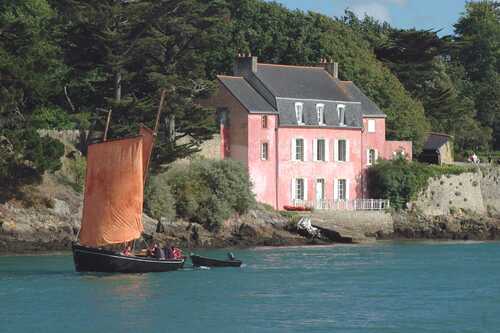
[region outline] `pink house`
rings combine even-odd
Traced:
[[[385,114],[350,81],[338,80],[338,64],[325,62],[313,67],[275,65],[258,63],[256,57],[237,57],[234,68],[234,76],[218,76],[219,90],[210,103],[217,108],[220,122],[222,158],[230,158],[240,161],[247,167],[253,183],[257,200],[281,210],[285,206],[312,205],[321,208],[337,202],[347,202],[358,199],[367,199],[365,170],[379,158],[388,159],[399,153],[411,159],[412,142],[386,141]]]

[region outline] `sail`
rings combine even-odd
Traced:
[[[154,134],[153,130],[149,129],[150,128],[143,126],[145,125],[141,125],[139,133],[143,136],[143,173],[144,181],[146,178],[148,169],[155,137]]]
[[[139,238],[143,230],[142,220],[143,198],[143,135],[139,137],[110,141],[88,146],[87,166],[82,223],[79,240],[82,245],[97,247],[104,245],[127,242]]]

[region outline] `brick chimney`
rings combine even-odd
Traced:
[[[247,75],[251,73],[256,73],[257,71],[257,66],[258,58],[254,56],[253,57],[250,53],[248,54],[238,54],[238,55],[235,61],[233,69],[233,75],[238,76],[243,76]]]
[[[331,59],[322,58],[320,61],[319,67],[323,67],[328,73],[336,79],[340,78],[339,77],[339,64]]]

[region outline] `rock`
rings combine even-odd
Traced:
[[[57,215],[62,217],[66,217],[71,215],[71,211],[69,206],[65,201],[57,199],[54,199],[54,206],[52,209],[53,212]]]

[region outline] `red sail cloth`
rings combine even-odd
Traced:
[[[143,230],[142,220],[143,198],[143,136],[139,137],[105,142],[88,146],[87,167],[82,224],[79,240],[82,245],[94,247],[110,244],[123,243],[139,238]]]
[[[155,138],[153,130],[149,129],[149,128],[142,125],[141,125],[139,133],[143,136],[143,168],[144,182],[145,180],[147,175],[147,171],[148,169]]]

